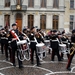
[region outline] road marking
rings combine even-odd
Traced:
[[[72,73],[75,68],[75,66],[71,68],[71,71]]]
[[[24,65],[24,67],[31,67],[40,69],[53,73],[52,71],[41,67],[38,67],[34,65],[32,66]]]
[[[0,75],[5,75],[1,73],[0,73]]]
[[[10,62],[5,60],[0,60],[0,62],[4,62],[9,64],[12,65],[14,65]]]
[[[10,66],[8,67],[0,68],[0,70],[4,70],[7,69],[14,67],[15,66]]]
[[[71,73],[75,74],[75,72],[72,72],[65,71],[61,72],[56,72],[45,74],[46,75],[50,75],[59,74],[63,73],[61,74],[67,73],[71,74]]]
[[[41,67],[36,67],[38,68],[49,72],[54,73],[52,71]]]
[[[64,62],[54,61],[44,61],[40,63],[64,63],[62,64],[66,63],[65,64],[68,62]],[[75,64],[71,63],[71,64],[75,66]]]

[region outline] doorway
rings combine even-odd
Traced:
[[[17,13],[16,16],[16,20],[17,26],[20,31],[22,31],[22,14],[21,13]]]

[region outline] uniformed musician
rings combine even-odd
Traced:
[[[58,31],[54,30],[52,32],[51,39],[50,44],[51,42],[52,53],[51,60],[54,61],[54,56],[57,55],[58,59],[58,61],[61,61],[61,58],[59,52],[59,40],[57,39],[58,37],[59,36],[55,33]]]
[[[9,27],[7,26],[5,26],[6,38],[5,43],[6,41],[5,46],[5,52],[6,60],[8,60],[8,54],[10,54],[10,62],[11,60],[11,50],[8,48],[9,44],[9,35],[10,37],[9,31]],[[8,50],[9,50],[9,51],[8,52]]]
[[[31,32],[29,36],[30,42],[31,55],[31,64],[34,64],[34,52],[35,50],[36,58],[37,66],[41,65],[40,64],[39,58],[38,55],[36,48],[37,41],[35,37],[35,27],[32,27],[31,30]]]
[[[69,46],[68,43],[70,43],[70,42],[67,35],[65,35],[65,31],[62,32],[61,42],[64,44],[66,44],[66,46],[67,58],[69,58],[69,54],[68,50]],[[63,56],[64,56],[63,52],[61,52],[61,58],[63,61]]]
[[[19,68],[23,68],[23,66],[22,61],[19,60],[18,55],[17,46],[17,44],[16,40],[17,42],[19,37],[22,41],[23,38],[22,35],[17,28],[16,24],[14,24],[16,23],[12,24],[12,30],[10,32],[10,38],[11,42],[12,54],[12,60],[13,66],[16,66],[15,59],[15,53],[17,50],[17,56],[19,67]],[[18,37],[18,39],[12,32],[14,31],[15,32]]]
[[[71,63],[75,53],[75,30],[73,30],[72,33],[71,39],[71,43],[70,56],[69,57],[67,67],[66,65],[67,70],[71,71],[69,70],[71,70],[70,65],[71,67]]]
[[[4,46],[4,45],[6,33],[3,27],[1,30],[0,38],[1,36],[1,53],[4,54],[4,48],[3,50]]]

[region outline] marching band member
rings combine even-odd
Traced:
[[[11,62],[11,49],[8,48],[9,44],[9,39],[10,33],[9,35],[10,30],[9,32],[9,27],[7,26],[5,26],[6,36],[7,40],[6,38],[5,48],[5,52],[6,60],[8,60],[8,53],[9,55],[10,53],[10,60]],[[8,51],[9,50],[9,54]]]
[[[40,31],[38,29],[35,35],[36,38],[38,43],[39,43],[43,42],[44,44],[44,38]]]
[[[20,37],[21,41],[23,39],[22,35],[17,28],[16,24],[12,24],[12,30],[10,32],[10,37],[9,38],[11,41],[12,54],[12,60],[13,66],[16,66],[15,61],[15,51],[17,51],[17,56],[19,67],[19,68],[23,68],[23,66],[22,61],[19,60],[18,55],[17,46],[17,42],[15,42],[19,40]],[[17,36],[18,36],[18,37],[17,38]]]
[[[4,46],[6,33],[3,27],[1,30],[1,35],[0,33],[1,39],[1,53],[4,54],[4,49],[3,51]]]
[[[69,58],[69,54],[68,49],[69,45],[68,47],[68,43],[70,43],[67,35],[65,35],[65,31],[62,32],[61,42],[64,44],[66,44],[66,48],[68,48],[66,50],[67,54],[67,58]],[[63,58],[64,54],[62,52],[61,54],[61,58],[63,61]]]
[[[1,31],[1,49],[2,55],[4,53],[3,50],[4,47],[5,53],[6,60],[8,60],[8,36],[9,38],[8,33],[8,29],[6,25],[5,28],[4,27]],[[9,50],[9,52],[10,52],[10,51]]]
[[[73,30],[72,33],[71,40],[72,46],[70,50],[70,55],[68,61],[67,68],[66,66],[67,70],[71,71],[69,70],[71,70],[70,65],[71,67],[71,63],[75,53],[75,30]]]
[[[54,61],[54,56],[57,55],[58,59],[58,61],[61,61],[61,58],[59,52],[59,40],[57,40],[58,37],[56,33],[58,31],[54,30],[52,32],[51,39],[50,44],[51,42],[52,53],[51,60]]]
[[[39,58],[37,52],[36,47],[37,41],[35,37],[35,27],[32,27],[31,30],[31,32],[29,36],[30,42],[31,55],[31,64],[34,64],[34,52],[35,50],[36,58],[37,66],[41,65],[40,64]]]

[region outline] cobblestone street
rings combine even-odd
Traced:
[[[25,68],[21,69],[18,68],[17,61],[16,59],[16,64],[17,66],[15,67],[12,66],[12,62],[11,64],[10,62],[5,60],[5,56],[0,53],[0,75],[75,75],[75,59],[74,61],[75,58],[73,59],[71,67],[72,70],[71,71],[67,71],[66,68],[67,62],[67,58],[65,54],[64,59],[64,60],[60,62],[57,61],[57,57],[55,57],[55,61],[53,62],[49,60],[51,60],[50,57],[51,59],[51,54],[48,54],[41,62],[42,65],[39,67],[36,66],[36,60],[34,65],[31,65],[30,61],[26,61],[26,59],[23,63],[24,67]]]

